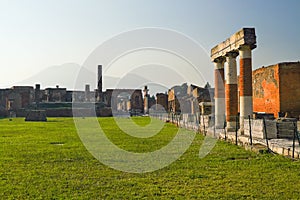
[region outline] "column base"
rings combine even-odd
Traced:
[[[238,134],[239,132],[239,135],[244,135],[244,119],[246,119],[242,116],[240,116],[240,117],[239,121],[240,119],[239,126],[240,126]]]
[[[239,129],[238,132],[239,135],[244,135],[244,129]]]
[[[226,131],[229,132],[235,132],[236,130],[236,122],[227,122]]]
[[[224,124],[216,124],[215,127],[217,129],[224,129]]]

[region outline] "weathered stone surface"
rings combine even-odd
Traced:
[[[299,79],[300,75],[300,62],[290,62],[286,63],[280,63],[273,65],[265,67],[260,68],[253,71],[253,112],[260,112],[273,113],[275,117],[282,117],[286,116],[288,117],[299,118],[300,112],[300,91],[299,93],[300,83]]]
[[[294,123],[296,123],[296,119],[291,120],[289,119],[285,119],[281,120],[266,120],[266,126],[268,139],[282,138],[287,139],[291,139],[293,138],[294,130]],[[257,120],[251,120],[251,126],[252,136],[258,138],[265,139],[263,123],[263,120],[259,119],[255,119]],[[247,136],[251,135],[249,133],[249,120],[245,118],[244,125],[245,135]]]
[[[30,112],[29,110],[25,119],[25,121],[47,121],[46,112],[45,110],[30,110]]]
[[[263,120],[257,119],[255,120],[251,120],[251,129],[252,137],[255,138],[265,139],[264,129]],[[277,138],[276,121],[272,120],[266,120],[266,125],[267,135],[268,139],[272,139]],[[251,135],[250,134],[249,121],[250,120],[246,119],[244,121],[244,134],[247,136]]]
[[[294,136],[295,126],[297,126],[297,119],[293,118],[279,118],[277,121],[277,137],[280,138],[288,138],[292,139]],[[297,127],[296,128],[297,130]]]
[[[256,40],[255,29],[253,28],[243,28],[224,41],[217,45],[213,48],[211,50],[211,59],[213,62],[216,58],[225,56],[228,52],[237,51],[241,46],[245,45],[249,45],[251,49],[257,48],[256,47]]]

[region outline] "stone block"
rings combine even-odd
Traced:
[[[46,122],[47,121],[46,112],[45,110],[31,110],[29,111],[28,111],[26,116],[25,121],[42,121]]]
[[[264,127],[263,120],[259,119],[253,119],[255,120],[251,120],[251,127],[252,137],[255,138],[265,139]],[[267,135],[268,139],[273,139],[277,138],[276,121],[272,120],[266,120],[266,127]],[[244,123],[244,133],[246,136],[250,136],[249,120],[245,118]]]
[[[251,48],[252,49],[256,48],[256,40],[255,29],[253,28],[243,28],[224,41],[217,45],[213,48],[211,50],[211,59],[213,62],[216,58],[220,57],[225,56],[228,52],[235,51],[243,45],[249,45]]]

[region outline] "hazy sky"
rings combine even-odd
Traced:
[[[253,69],[284,61],[300,61],[300,0],[254,0],[250,1],[230,0],[120,0],[109,0],[105,1],[97,0],[42,0],[0,0],[0,88],[10,86],[37,73],[53,65],[61,65],[65,63],[75,63],[82,65],[93,50],[109,38],[122,32],[144,27],[157,27],[175,30],[184,34],[194,39],[209,53],[211,48],[243,27],[256,27],[257,47],[253,52]],[[207,81],[212,82],[213,65],[206,61],[202,63],[207,66],[208,73]]]

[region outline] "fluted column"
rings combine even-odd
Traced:
[[[215,127],[218,129],[220,129],[224,127],[225,115],[225,95],[224,76],[224,66],[225,58],[221,57],[214,60],[215,72],[214,71],[215,85]]]
[[[236,129],[236,118],[238,114],[238,100],[237,79],[237,73],[236,58],[239,54],[236,52],[230,52],[226,54],[226,58],[225,73],[226,84],[225,85],[225,92],[226,112],[226,119],[227,125],[226,127],[227,131],[235,131]]]
[[[252,118],[253,109],[252,92],[252,57],[251,50],[250,46],[246,45],[244,45],[239,48],[240,62],[240,74],[239,81],[240,101],[240,133],[244,135],[244,119],[249,117],[248,116],[249,114]]]

